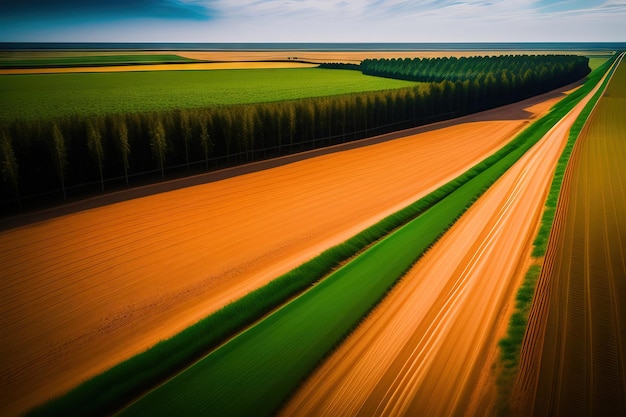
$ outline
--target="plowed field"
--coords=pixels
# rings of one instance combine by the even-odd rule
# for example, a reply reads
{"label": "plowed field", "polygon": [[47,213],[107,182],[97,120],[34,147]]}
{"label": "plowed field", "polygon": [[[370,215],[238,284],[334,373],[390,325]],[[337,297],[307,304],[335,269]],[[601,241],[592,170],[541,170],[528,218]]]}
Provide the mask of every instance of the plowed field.
{"label": "plowed field", "polygon": [[424,133],[349,151],[330,154],[263,171],[71,214],[0,233],[0,263],[3,277],[0,283],[0,330],[4,338],[0,350],[0,414],[15,414],[66,390],[84,380],[174,334],[227,303],[238,298],[413,201],[456,176],[506,143],[531,119],[544,112],[561,96],[552,94],[467,118],[442,129],[423,128]]}
{"label": "plowed field", "polygon": [[534,306],[525,343],[527,359],[522,362],[519,380],[522,388],[529,391],[520,404],[520,415],[549,416],[626,416],[626,292],[626,118],[626,66],[622,62],[578,139],[568,166],[568,180],[562,189],[557,210],[557,220],[553,228],[540,281],[545,282]]}

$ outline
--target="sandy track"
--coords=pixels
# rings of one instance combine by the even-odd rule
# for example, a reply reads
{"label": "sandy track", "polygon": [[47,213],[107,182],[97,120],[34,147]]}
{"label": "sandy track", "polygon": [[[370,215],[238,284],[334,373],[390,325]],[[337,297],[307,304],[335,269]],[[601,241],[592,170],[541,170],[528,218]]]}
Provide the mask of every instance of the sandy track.
{"label": "sandy track", "polygon": [[[626,416],[626,305],[623,301],[626,297],[626,172],[623,167],[626,162],[626,123],[623,117],[626,106],[626,91],[601,98],[578,140],[568,166],[567,179],[562,188],[557,211],[558,216],[552,231],[544,268],[526,335],[517,390],[519,395],[517,410],[518,415],[550,416]],[[622,63],[611,83],[622,77],[622,86],[626,75],[626,68]]]}
{"label": "sandy track", "polygon": [[238,298],[409,203],[452,178],[508,141],[528,119],[498,120],[523,115],[530,117],[547,110],[558,98],[545,101],[531,101],[475,116],[477,120],[367,147],[321,156],[268,170],[79,212],[0,233],[0,263],[3,277],[0,283],[0,330],[4,337],[0,350],[0,414],[14,414],[57,394],[174,334],[232,300]]}
{"label": "sandy track", "polygon": [[527,258],[557,162],[566,142],[569,129],[584,105],[584,101],[571,112],[481,197],[453,227],[415,266],[370,316],[312,376],[301,388],[283,410],[282,416],[399,416],[403,415],[446,416],[464,415],[469,405],[482,369],[492,365],[486,361],[497,340],[501,313],[507,306],[527,265]]}

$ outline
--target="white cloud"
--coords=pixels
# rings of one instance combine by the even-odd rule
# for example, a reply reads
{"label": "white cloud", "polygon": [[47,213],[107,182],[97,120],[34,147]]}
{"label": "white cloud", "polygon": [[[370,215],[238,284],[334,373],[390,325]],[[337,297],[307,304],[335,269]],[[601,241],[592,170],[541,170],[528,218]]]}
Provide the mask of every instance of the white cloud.
{"label": "white cloud", "polygon": [[[80,32],[91,40],[143,41],[216,42],[455,42],[626,41],[626,0],[421,0],[177,0],[181,3],[202,6],[212,11],[214,18],[208,21],[155,21],[151,22],[132,20],[110,24],[92,24],[89,31],[82,26],[60,28],[58,34],[64,33],[65,40],[80,38],[72,33]],[[55,40],[46,33],[45,40]]]}

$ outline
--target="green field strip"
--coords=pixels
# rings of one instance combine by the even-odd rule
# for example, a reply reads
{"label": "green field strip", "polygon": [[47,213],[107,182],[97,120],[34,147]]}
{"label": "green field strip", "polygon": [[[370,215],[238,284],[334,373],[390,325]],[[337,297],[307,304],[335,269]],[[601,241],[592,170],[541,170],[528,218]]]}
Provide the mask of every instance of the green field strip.
{"label": "green field strip", "polygon": [[151,64],[178,63],[184,63],[199,62],[196,60],[173,54],[133,54],[131,55],[100,55],[53,57],[48,57],[24,59],[0,58],[0,68],[40,68],[63,67],[105,66],[112,65]]}
{"label": "green field strip", "polygon": [[198,357],[199,353],[208,351],[226,338],[270,311],[321,278],[325,273],[369,244],[423,211],[511,153],[522,154],[537,141],[591,88],[583,87],[558,103],[551,113],[537,121],[499,151],[461,176],[403,210],[393,215],[342,244],[330,249],[302,266],[212,315],[178,335],[86,382],[67,394],[33,410],[32,415],[57,415],[66,413],[71,410],[78,415],[104,415],[109,414],[138,395],[171,375]]}
{"label": "green field strip", "polygon": [[74,115],[103,115],[200,108],[240,104],[249,104],[387,90],[415,86],[415,82],[388,79],[372,76],[367,76],[357,72],[314,68],[291,69],[186,70],[178,71],[153,71],[90,73],[0,75],[0,120],[43,120]]}
{"label": "green field strip", "polygon": [[[497,388],[496,415],[504,417],[510,415],[510,399],[515,379],[517,375],[522,344],[528,323],[528,317],[536,285],[541,269],[540,265],[532,265],[527,272],[521,285],[516,294],[514,310],[508,324],[506,335],[499,343],[500,351],[496,381]],[[590,80],[596,79],[596,84],[604,74],[610,69],[609,75],[576,120],[570,130],[567,143],[559,159],[547,197],[538,232],[533,243],[532,258],[541,259],[545,254],[551,228],[553,223],[564,174],[576,141],[589,116],[600,98],[603,94],[616,67],[611,67],[618,55],[609,60],[604,60],[604,64],[596,70],[589,76]]]}

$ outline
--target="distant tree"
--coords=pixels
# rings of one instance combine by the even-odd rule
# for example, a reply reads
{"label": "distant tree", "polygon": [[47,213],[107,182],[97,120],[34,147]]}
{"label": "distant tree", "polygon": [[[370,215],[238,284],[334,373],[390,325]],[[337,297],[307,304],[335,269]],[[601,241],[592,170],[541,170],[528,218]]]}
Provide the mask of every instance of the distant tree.
{"label": "distant tree", "polygon": [[67,163],[67,155],[65,141],[63,134],[60,129],[56,123],[54,123],[52,128],[54,161],[57,172],[58,177],[61,183],[62,191],[64,200],[66,200],[65,179],[65,174]]}
{"label": "distant tree", "polygon": [[208,118],[202,118],[200,125],[200,135],[199,139],[204,153],[205,163],[205,168],[208,172],[208,157],[213,145],[210,138],[208,131]]}
{"label": "distant tree", "polygon": [[220,127],[220,131],[225,147],[227,162],[230,161],[230,156],[232,145],[232,131],[233,119],[231,113],[232,110],[228,108],[223,108],[217,113],[218,117],[218,122]]}
{"label": "distant tree", "polygon": [[189,170],[189,146],[192,136],[192,131],[189,114],[187,110],[184,109],[180,111],[180,134],[183,140],[185,152],[185,158],[188,172]]}
{"label": "distant tree", "polygon": [[21,204],[19,195],[18,180],[18,164],[14,152],[10,137],[5,131],[0,132],[0,173],[4,182],[8,183],[12,187],[14,188],[17,200],[18,206],[21,210]]}
{"label": "distant tree", "polygon": [[239,149],[245,152],[245,160],[249,161],[249,152],[253,149],[254,137],[254,107],[248,106],[244,106],[238,116],[239,125],[238,126],[239,136],[238,140],[239,144]]}
{"label": "distant tree", "polygon": [[121,156],[124,170],[124,174],[127,188],[129,186],[128,175],[129,162],[130,148],[128,134],[128,128],[125,120],[121,115],[115,119],[114,126],[114,136],[116,144]]}
{"label": "distant tree", "polygon": [[167,144],[165,131],[162,120],[159,118],[155,121],[153,121],[150,130],[150,144],[152,151],[154,159],[156,159],[162,174],[162,179],[164,179],[164,169],[165,157],[167,150]]}
{"label": "distant tree", "polygon": [[101,183],[101,191],[104,192],[103,168],[104,156],[104,151],[102,141],[102,136],[99,128],[95,126],[93,121],[89,121],[87,128],[87,142],[89,151],[92,157],[98,165]]}

